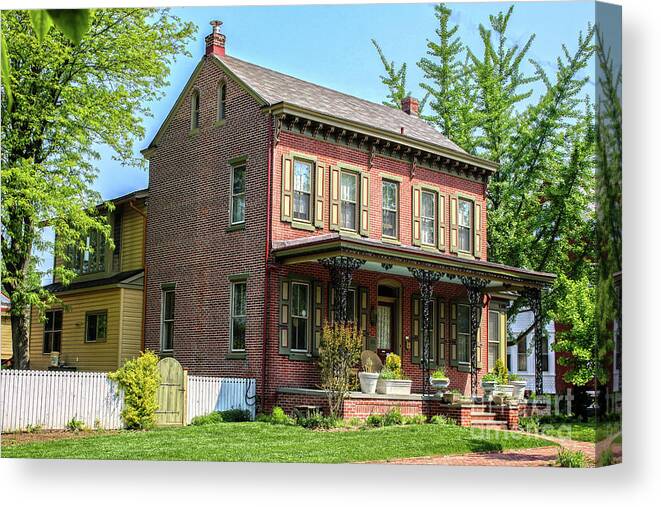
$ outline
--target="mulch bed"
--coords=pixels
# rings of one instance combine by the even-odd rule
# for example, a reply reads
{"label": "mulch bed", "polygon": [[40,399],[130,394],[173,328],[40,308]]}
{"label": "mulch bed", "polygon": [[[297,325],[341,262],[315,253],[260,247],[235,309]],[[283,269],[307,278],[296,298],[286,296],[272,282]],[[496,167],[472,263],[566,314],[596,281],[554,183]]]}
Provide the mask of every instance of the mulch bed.
{"label": "mulch bed", "polygon": [[3,447],[13,445],[48,441],[62,439],[72,439],[83,438],[91,436],[112,434],[118,432],[117,430],[83,431],[75,432],[64,430],[44,430],[36,432],[27,432],[5,433],[1,435],[0,443]]}

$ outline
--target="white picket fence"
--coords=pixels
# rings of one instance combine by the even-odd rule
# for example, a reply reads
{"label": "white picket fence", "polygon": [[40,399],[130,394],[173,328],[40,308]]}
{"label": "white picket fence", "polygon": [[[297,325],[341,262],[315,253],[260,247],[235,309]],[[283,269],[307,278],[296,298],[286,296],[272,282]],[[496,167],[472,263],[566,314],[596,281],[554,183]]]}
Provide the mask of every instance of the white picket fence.
{"label": "white picket fence", "polygon": [[[2,370],[0,374],[0,417],[3,432],[22,430],[35,425],[45,429],[63,429],[71,419],[82,420],[87,427],[94,428],[117,429],[123,426],[120,415],[123,407],[123,395],[117,392],[116,384],[108,379],[106,373],[37,371],[27,370]],[[194,416],[207,414],[215,410],[225,410],[233,408],[248,410],[254,420],[256,379],[188,376],[188,423]]]}
{"label": "white picket fence", "polygon": [[188,423],[195,416],[204,415],[214,411],[219,411],[231,409],[237,409],[248,410],[251,415],[251,419],[255,419],[255,395],[256,383],[255,379],[239,378],[224,378],[205,376],[188,376]]}
{"label": "white picket fence", "polygon": [[120,415],[123,404],[123,395],[117,393],[116,384],[108,379],[106,373],[80,372],[61,372],[18,370],[5,370],[0,372],[0,407],[2,411],[2,431],[12,431],[25,429],[31,426],[38,426],[44,429],[63,429],[72,418],[83,421],[88,428],[99,427],[109,429],[117,429],[123,427]]}

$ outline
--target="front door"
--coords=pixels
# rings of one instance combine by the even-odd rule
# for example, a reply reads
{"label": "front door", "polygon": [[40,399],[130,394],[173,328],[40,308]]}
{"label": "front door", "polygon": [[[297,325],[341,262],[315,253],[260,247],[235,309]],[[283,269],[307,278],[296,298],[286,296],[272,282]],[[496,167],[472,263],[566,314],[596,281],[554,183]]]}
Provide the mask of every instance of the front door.
{"label": "front door", "polygon": [[393,348],[394,334],[395,327],[394,322],[394,304],[390,303],[379,303],[377,310],[377,353],[385,365],[385,359],[388,353],[392,352]]}

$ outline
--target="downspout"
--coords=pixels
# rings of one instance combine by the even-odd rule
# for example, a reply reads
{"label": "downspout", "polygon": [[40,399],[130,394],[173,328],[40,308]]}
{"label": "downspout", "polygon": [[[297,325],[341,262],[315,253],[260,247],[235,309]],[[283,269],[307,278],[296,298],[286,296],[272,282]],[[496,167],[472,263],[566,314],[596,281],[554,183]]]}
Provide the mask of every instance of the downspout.
{"label": "downspout", "polygon": [[270,303],[270,265],[269,260],[271,249],[271,235],[272,217],[271,209],[273,192],[271,187],[273,163],[273,158],[275,147],[273,141],[273,115],[269,114],[268,144],[267,149],[267,185],[268,193],[267,197],[266,222],[267,226],[266,233],[265,248],[264,291],[264,299],[262,337],[262,410],[266,399],[268,374],[267,375],[268,357],[268,331],[269,333],[268,319]]}
{"label": "downspout", "polygon": [[141,343],[140,350],[144,352],[145,348],[145,327],[147,294],[146,289],[147,276],[146,253],[147,216],[148,215],[134,205],[134,200],[129,201],[129,206],[143,217],[143,240],[142,247],[143,251],[142,255],[143,275],[143,293],[142,312]]}

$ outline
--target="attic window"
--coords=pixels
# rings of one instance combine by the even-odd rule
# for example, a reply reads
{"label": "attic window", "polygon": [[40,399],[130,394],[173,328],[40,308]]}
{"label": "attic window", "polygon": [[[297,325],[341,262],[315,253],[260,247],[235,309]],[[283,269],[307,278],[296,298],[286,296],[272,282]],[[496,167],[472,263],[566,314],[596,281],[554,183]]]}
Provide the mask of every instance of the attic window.
{"label": "attic window", "polygon": [[217,111],[217,121],[220,122],[224,121],[226,117],[226,87],[225,83],[221,83],[218,88],[218,95],[217,100],[218,98]]}
{"label": "attic window", "polygon": [[191,130],[199,129],[200,125],[200,98],[199,91],[195,90],[192,94],[191,99]]}

